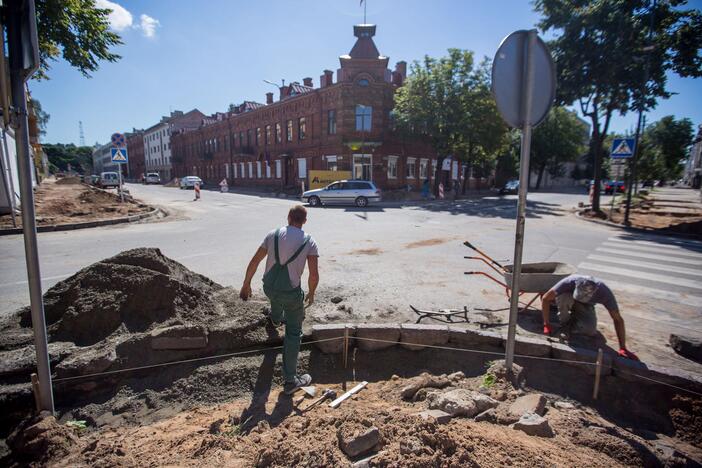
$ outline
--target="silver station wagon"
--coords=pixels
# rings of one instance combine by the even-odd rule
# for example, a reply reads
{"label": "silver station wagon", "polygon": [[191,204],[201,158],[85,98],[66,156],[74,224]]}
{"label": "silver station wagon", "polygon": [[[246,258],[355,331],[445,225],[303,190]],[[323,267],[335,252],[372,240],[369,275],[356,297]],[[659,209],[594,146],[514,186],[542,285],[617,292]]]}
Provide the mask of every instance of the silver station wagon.
{"label": "silver station wagon", "polygon": [[323,188],[311,190],[304,192],[302,196],[302,201],[307,203],[312,207],[323,205],[338,204],[353,204],[358,207],[365,207],[372,203],[381,201],[381,191],[377,188],[373,182],[362,180],[341,180],[333,183]]}

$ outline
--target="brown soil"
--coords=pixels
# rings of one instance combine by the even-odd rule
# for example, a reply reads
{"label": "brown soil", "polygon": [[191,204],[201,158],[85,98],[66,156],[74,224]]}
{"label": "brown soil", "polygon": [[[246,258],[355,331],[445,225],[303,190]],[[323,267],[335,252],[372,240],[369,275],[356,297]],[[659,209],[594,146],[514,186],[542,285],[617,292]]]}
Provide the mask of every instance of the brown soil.
{"label": "brown soil", "polygon": [[[275,415],[289,399],[276,389],[260,403],[264,416],[253,420],[248,412],[248,400],[236,400],[213,406],[197,407],[151,424],[107,428],[79,435],[78,440],[63,444],[51,459],[51,466],[321,466],[346,466],[357,459],[375,455],[370,466],[544,466],[629,466],[682,465],[685,460],[680,454],[665,456],[650,442],[605,420],[595,412],[576,403],[570,408],[559,409],[552,404],[560,399],[551,399],[545,415],[555,434],[551,439],[531,436],[507,426],[510,421],[477,422],[467,418],[455,418],[443,426],[434,420],[425,421],[414,415],[426,408],[426,401],[404,402],[400,393],[408,382],[395,376],[389,380],[372,383],[336,410],[323,404],[305,412],[310,399],[288,409],[289,414],[281,418]],[[378,428],[380,435],[378,445],[368,452],[351,459],[340,449],[339,438],[350,433],[361,433],[371,427]],[[496,411],[501,414],[523,391],[502,380],[483,391],[501,402]],[[452,388],[480,389],[482,377],[453,380]],[[339,395],[343,390],[339,385],[332,385]]]}
{"label": "brown soil", "polygon": [[380,255],[384,251],[378,248],[368,248],[366,249],[359,249],[349,252],[350,255]]}
{"label": "brown soil", "polygon": [[438,238],[433,238],[435,239],[430,239],[409,243],[404,246],[407,248],[413,248],[426,247],[430,246],[439,245],[450,241],[452,239]]}
{"label": "brown soil", "polygon": [[[45,179],[37,188],[35,192],[35,209],[37,226],[85,222],[126,217],[147,212],[152,208],[132,200],[128,200],[122,204],[116,194],[100,190],[94,187],[77,182],[74,178],[58,179]],[[12,228],[12,220],[10,215],[1,215],[0,220],[0,228]],[[18,227],[21,227],[21,218],[16,216]]]}

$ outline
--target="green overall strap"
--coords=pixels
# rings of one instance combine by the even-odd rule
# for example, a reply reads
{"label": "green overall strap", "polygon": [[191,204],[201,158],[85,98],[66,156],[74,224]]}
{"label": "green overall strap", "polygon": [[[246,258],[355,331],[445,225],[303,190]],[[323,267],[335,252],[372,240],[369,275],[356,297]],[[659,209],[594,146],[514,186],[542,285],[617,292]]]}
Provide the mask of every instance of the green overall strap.
{"label": "green overall strap", "polygon": [[279,257],[279,242],[278,244],[280,228],[279,230],[278,228],[275,233],[274,240],[274,248],[275,260],[276,264],[280,265],[281,263]]}
{"label": "green overall strap", "polygon": [[306,235],[301,246],[298,249],[288,260],[283,266],[287,266],[288,265],[295,260],[302,251],[308,242],[310,237],[309,235]]}

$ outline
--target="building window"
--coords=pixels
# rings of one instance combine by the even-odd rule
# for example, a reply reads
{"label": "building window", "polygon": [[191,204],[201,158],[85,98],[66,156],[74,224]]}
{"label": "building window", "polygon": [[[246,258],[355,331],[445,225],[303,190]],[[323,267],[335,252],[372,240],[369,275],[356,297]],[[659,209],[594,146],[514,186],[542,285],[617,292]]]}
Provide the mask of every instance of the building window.
{"label": "building window", "polygon": [[259,180],[262,176],[262,168],[261,161],[257,161],[256,164],[256,168],[257,178],[259,178]]}
{"label": "building window", "polygon": [[268,161],[266,161],[266,178],[270,178],[272,177],[271,172],[270,162]]}
{"label": "building window", "polygon": [[304,158],[299,158],[298,160],[297,158],[298,166],[298,178],[303,179],[307,178],[306,177],[307,172],[306,165],[306,159]]}
{"label": "building window", "polygon": [[388,171],[387,175],[388,179],[396,179],[397,177],[397,163],[398,157],[396,156],[388,156]]}
{"label": "building window", "polygon": [[239,144],[240,148],[244,146],[244,135],[243,131],[240,131],[239,134]]}
{"label": "building window", "polygon": [[425,180],[428,178],[428,159],[420,159],[419,173],[420,179]]}
{"label": "building window", "polygon": [[281,160],[279,159],[275,161],[276,171],[276,178],[280,179],[282,176],[282,174],[281,165],[282,167]]}
{"label": "building window", "polygon": [[247,146],[251,146],[252,140],[252,130],[250,129],[248,130],[247,131],[247,136],[246,140]]}
{"label": "building window", "polygon": [[286,141],[291,142],[293,141],[293,121],[288,119],[287,123],[286,134]]}
{"label": "building window", "polygon": [[253,166],[252,162],[248,162],[248,176],[249,178],[253,178]]}
{"label": "building window", "polygon": [[245,173],[244,164],[242,161],[240,164],[240,168],[241,178],[245,178]]}
{"label": "building window", "polygon": [[331,155],[325,157],[327,165],[327,170],[333,171],[337,171],[338,169],[337,155]]}
{"label": "building window", "polygon": [[282,141],[282,127],[280,123],[276,123],[275,126],[276,139],[276,143],[281,143]]}
{"label": "building window", "polygon": [[336,128],[336,110],[332,109],[333,110],[328,110],[328,135],[332,135],[336,134],[337,129]]}
{"label": "building window", "polygon": [[367,132],[371,131],[372,121],[372,107],[358,104],[355,111],[356,125],[356,131],[360,131]]}
{"label": "building window", "polygon": [[233,174],[233,178],[236,179],[238,175],[237,172],[237,164],[235,163],[232,164]]}
{"label": "building window", "polygon": [[306,121],[305,117],[300,117],[298,120],[298,136],[299,140],[304,140],[306,136]]}
{"label": "building window", "polygon": [[270,125],[266,125],[265,128],[265,145],[269,145],[271,141],[271,127]]}
{"label": "building window", "polygon": [[362,79],[358,80],[357,84],[362,87],[367,87],[369,84],[369,80],[367,79]]}
{"label": "building window", "polygon": [[414,158],[407,158],[406,171],[406,176],[408,179],[412,179],[416,178],[416,159]]}
{"label": "building window", "polygon": [[256,130],[255,143],[257,147],[260,146],[261,138],[261,128],[257,126]]}

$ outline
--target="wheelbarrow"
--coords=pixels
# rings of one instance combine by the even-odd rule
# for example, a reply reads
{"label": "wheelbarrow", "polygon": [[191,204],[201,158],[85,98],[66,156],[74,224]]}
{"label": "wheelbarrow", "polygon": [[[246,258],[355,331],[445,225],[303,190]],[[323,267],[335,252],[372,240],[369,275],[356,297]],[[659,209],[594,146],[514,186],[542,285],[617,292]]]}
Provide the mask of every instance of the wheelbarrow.
{"label": "wheelbarrow", "polygon": [[[541,298],[544,294],[562,279],[576,273],[576,268],[570,264],[557,262],[522,263],[518,295],[533,292],[534,296],[523,308],[528,309],[537,298]],[[477,252],[480,256],[467,256],[463,258],[482,261],[503,278],[499,279],[491,274],[481,271],[466,271],[465,275],[483,275],[503,287],[506,295],[509,299],[510,295],[513,273],[513,265],[503,265],[491,258],[468,242],[463,242],[466,246]]]}

